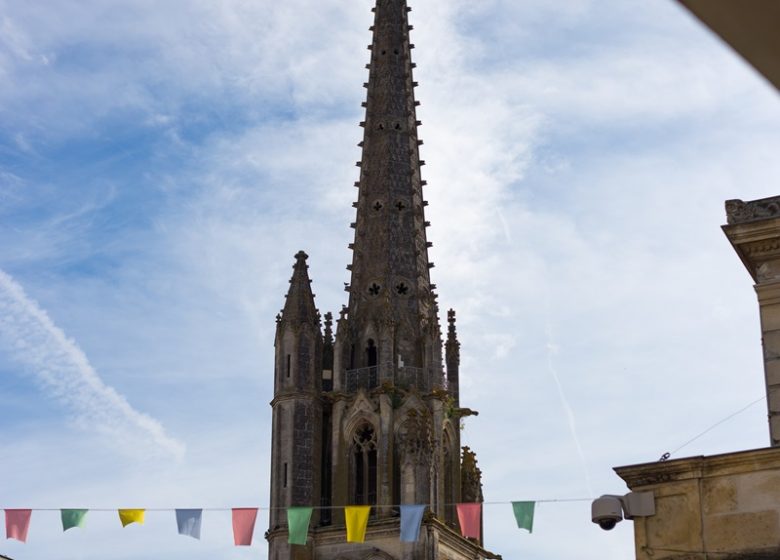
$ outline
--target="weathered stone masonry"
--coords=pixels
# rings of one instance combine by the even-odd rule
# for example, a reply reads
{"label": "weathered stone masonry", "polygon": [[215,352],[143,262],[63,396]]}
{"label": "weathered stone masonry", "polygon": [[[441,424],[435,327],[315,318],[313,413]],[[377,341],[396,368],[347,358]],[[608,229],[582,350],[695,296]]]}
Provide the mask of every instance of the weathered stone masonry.
{"label": "weathered stone masonry", "polygon": [[[445,374],[442,336],[435,284],[431,284],[425,206],[417,120],[408,12],[407,0],[376,0],[369,68],[360,158],[353,242],[349,244],[352,254],[348,301],[339,314],[334,335],[332,314],[325,314],[324,326],[314,302],[306,252],[297,252],[284,308],[277,318],[273,409],[270,524],[268,534],[270,560],[346,560],[391,559],[449,560],[497,558],[478,542],[460,537],[454,505],[464,497],[482,501],[481,481],[474,454],[465,449],[462,469],[460,438],[460,419],[475,412],[460,407],[459,380],[460,348],[453,310],[448,313]],[[363,503],[375,505],[365,544],[346,544],[343,511],[339,506]],[[399,541],[398,504],[430,504],[419,543],[403,544]],[[307,547],[288,545],[285,508],[292,505],[316,506]]]}

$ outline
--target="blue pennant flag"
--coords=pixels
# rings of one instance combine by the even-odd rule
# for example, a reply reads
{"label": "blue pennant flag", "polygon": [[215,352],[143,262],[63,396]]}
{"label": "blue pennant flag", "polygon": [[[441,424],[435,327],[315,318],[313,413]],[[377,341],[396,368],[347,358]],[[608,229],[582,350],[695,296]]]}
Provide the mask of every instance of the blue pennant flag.
{"label": "blue pennant flag", "polygon": [[401,512],[400,521],[400,540],[403,542],[416,542],[418,539],[423,516],[426,506],[424,505],[403,505],[399,507]]}
{"label": "blue pennant flag", "polygon": [[192,537],[200,540],[202,514],[202,509],[176,509],[176,516],[179,534]]}

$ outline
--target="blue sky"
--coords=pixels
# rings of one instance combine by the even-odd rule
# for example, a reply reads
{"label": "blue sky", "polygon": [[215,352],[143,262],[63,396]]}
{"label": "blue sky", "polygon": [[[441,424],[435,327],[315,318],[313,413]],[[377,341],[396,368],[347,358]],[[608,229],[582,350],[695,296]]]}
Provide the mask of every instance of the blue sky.
{"label": "blue sky", "polygon": [[[1,507],[225,507],[267,504],[273,331],[297,249],[307,250],[319,310],[336,312],[344,302],[358,161],[371,2],[228,1],[0,2],[0,407]],[[482,412],[467,422],[463,441],[477,451],[488,501],[587,497],[626,490],[611,467],[653,460],[764,394],[758,316],[750,278],[720,230],[726,198],[754,199],[778,194],[780,109],[774,89],[672,1],[430,1],[410,3],[427,192],[433,272],[443,308],[456,308],[462,349],[462,404]],[[172,513],[152,512],[146,526],[121,529],[113,515],[94,511],[85,530],[60,534],[56,512],[34,512],[28,544],[3,540],[0,553],[26,559],[169,558],[264,558],[262,513],[251,550],[232,547],[227,513],[207,511],[201,543],[176,536]],[[486,506],[486,545],[507,558],[625,559],[633,553],[630,521],[605,534],[589,522],[589,503],[541,504],[533,536],[514,528],[509,506]],[[760,447],[769,443],[763,404],[758,404],[680,451],[678,457]]]}

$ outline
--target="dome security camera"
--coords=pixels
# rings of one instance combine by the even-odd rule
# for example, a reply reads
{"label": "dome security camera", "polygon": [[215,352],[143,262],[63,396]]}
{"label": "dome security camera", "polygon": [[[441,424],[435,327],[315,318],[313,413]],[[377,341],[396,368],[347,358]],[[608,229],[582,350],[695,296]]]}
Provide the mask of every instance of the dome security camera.
{"label": "dome security camera", "polygon": [[632,521],[635,517],[646,517],[655,515],[655,504],[653,492],[630,492],[624,496],[612,495],[603,495],[591,503],[592,523],[596,523],[604,530],[611,530],[624,518]]}
{"label": "dome security camera", "polygon": [[612,530],[619,522],[623,520],[623,507],[619,496],[608,495],[604,495],[593,501],[591,509],[592,515],[592,522],[597,524],[604,530]]}

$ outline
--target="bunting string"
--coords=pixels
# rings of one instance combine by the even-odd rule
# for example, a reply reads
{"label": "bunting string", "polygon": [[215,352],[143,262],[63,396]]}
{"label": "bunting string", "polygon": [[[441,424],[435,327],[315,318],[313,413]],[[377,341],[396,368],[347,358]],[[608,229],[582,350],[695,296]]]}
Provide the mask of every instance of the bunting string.
{"label": "bunting string", "polygon": [[[392,504],[388,505],[361,505],[259,508],[255,507],[212,507],[192,509],[172,508],[48,508],[4,509],[7,538],[27,542],[33,511],[60,512],[63,532],[75,528],[85,528],[88,512],[117,512],[122,528],[132,524],[145,525],[147,512],[175,512],[178,534],[200,539],[203,512],[231,512],[234,541],[235,546],[251,546],[257,517],[259,511],[285,510],[287,514],[288,543],[295,545],[306,545],[312,513],[317,510],[344,510],[347,542],[362,543],[365,539],[371,511],[377,507],[397,510],[400,514],[399,538],[403,542],[416,542],[420,537],[420,530],[425,511],[431,504]],[[590,502],[593,498],[554,498],[529,501],[497,501],[473,503],[446,503],[441,505],[455,508],[462,535],[467,538],[481,539],[483,506],[510,505],[518,527],[532,533],[536,503]]]}
{"label": "bunting string", "polygon": [[[538,503],[556,503],[579,502],[592,502],[597,497],[582,497],[580,498],[558,498],[526,500]],[[207,512],[229,512],[237,508],[227,507],[204,507],[197,509]],[[314,511],[321,510],[338,510],[350,506],[344,505],[334,505],[332,506],[310,506]],[[400,511],[400,508],[406,505],[416,505],[414,504],[377,504],[370,506],[373,508],[392,508]],[[269,507],[271,506],[254,506],[260,511],[273,511],[275,510],[284,511],[291,509],[286,506]],[[147,512],[170,512],[175,511],[180,508],[168,507],[162,508],[143,508]],[[484,501],[479,503],[483,505],[511,505],[517,501]],[[119,508],[111,508],[102,507],[98,508],[83,508],[93,512],[116,512]],[[47,508],[27,508],[33,511],[53,511],[60,512],[64,508]],[[457,503],[443,503],[442,506],[451,507],[458,505]],[[415,504],[418,505],[424,505],[431,508],[433,504]]]}

